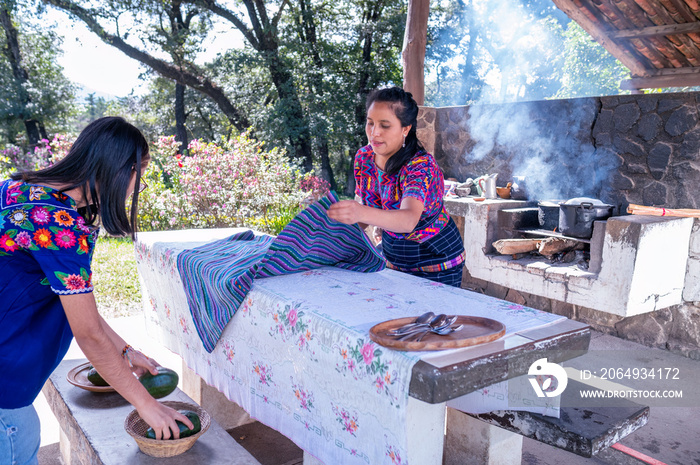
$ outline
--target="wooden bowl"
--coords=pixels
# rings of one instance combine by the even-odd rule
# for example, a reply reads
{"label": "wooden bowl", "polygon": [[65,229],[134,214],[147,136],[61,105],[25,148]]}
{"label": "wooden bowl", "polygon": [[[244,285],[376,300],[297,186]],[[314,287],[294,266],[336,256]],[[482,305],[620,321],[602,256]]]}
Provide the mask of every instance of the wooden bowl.
{"label": "wooden bowl", "polygon": [[511,196],[511,187],[496,187],[497,195],[501,198],[505,199],[509,199]]}
{"label": "wooden bowl", "polygon": [[158,457],[171,457],[184,453],[192,447],[200,436],[206,432],[211,423],[211,418],[209,414],[198,405],[183,402],[173,401],[164,401],[162,403],[176,410],[189,410],[194,412],[200,417],[201,429],[198,433],[185,438],[170,440],[159,440],[146,438],[145,435],[149,425],[143,420],[135,409],[127,415],[124,425],[126,432],[133,437],[141,451],[149,456]]}

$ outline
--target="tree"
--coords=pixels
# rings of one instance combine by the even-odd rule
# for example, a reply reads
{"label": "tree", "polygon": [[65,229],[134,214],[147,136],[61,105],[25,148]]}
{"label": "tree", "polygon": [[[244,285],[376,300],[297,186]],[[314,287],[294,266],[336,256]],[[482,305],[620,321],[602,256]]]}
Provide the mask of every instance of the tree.
{"label": "tree", "polygon": [[39,32],[31,30],[31,24],[18,25],[13,17],[15,5],[3,1],[0,5],[0,26],[3,32],[0,42],[1,51],[0,56],[0,122],[5,138],[11,143],[19,143],[18,134],[25,132],[27,141],[30,147],[36,146],[40,139],[47,139],[47,125],[54,127],[59,126],[71,111],[74,98],[74,88],[62,74],[62,68],[56,63],[60,50],[60,39],[50,31]]}
{"label": "tree", "polygon": [[[130,6],[136,6],[157,18],[152,28],[153,33],[149,35],[149,41],[158,44],[160,48],[168,53],[176,66],[180,69],[186,68],[193,59],[200,46],[202,38],[206,35],[207,18],[202,16],[200,11],[192,5],[183,5],[180,0],[163,1],[141,0],[139,5],[134,5],[129,2]],[[184,153],[188,145],[188,134],[186,126],[187,115],[185,101],[185,94],[186,86],[182,83],[175,81],[174,105],[175,109],[175,132],[176,138],[180,143],[180,153]],[[199,17],[199,21],[194,20]]]}
{"label": "tree", "polygon": [[263,0],[242,0],[245,10],[247,22],[236,12],[223,6],[214,0],[186,0],[206,9],[231,24],[242,33],[249,45],[257,52],[267,68],[278,95],[278,106],[288,135],[292,156],[301,158],[305,171],[311,171],[313,167],[313,157],[308,119],[303,110],[290,64],[280,52],[279,23],[289,0],[282,0],[277,7],[277,11],[272,15],[268,13],[267,6]]}
{"label": "tree", "polygon": [[[173,64],[127,42],[127,34],[121,35],[118,26],[118,18],[123,11],[119,11],[119,7],[124,8],[131,6],[131,3],[123,4],[116,2],[110,5],[105,4],[94,8],[85,8],[70,0],[41,0],[47,4],[52,5],[68,13],[73,17],[85,23],[90,30],[106,43],[115,47],[130,57],[142,63],[161,75],[195,89],[211,98],[239,131],[245,131],[250,125],[244,113],[240,111],[228,98],[218,85],[212,81],[206,73],[193,63],[188,62],[186,67]],[[110,17],[115,20],[117,27],[115,32],[110,32],[97,20]]]}

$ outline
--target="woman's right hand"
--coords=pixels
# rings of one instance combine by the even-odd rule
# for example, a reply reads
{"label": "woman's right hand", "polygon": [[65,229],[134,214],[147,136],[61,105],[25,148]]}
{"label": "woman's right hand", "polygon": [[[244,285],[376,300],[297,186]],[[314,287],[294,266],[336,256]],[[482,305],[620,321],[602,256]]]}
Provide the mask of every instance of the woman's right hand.
{"label": "woman's right hand", "polygon": [[361,215],[364,208],[364,206],[353,200],[342,200],[333,204],[328,208],[327,213],[330,218],[345,224],[354,224],[362,221]]}
{"label": "woman's right hand", "polygon": [[179,428],[175,420],[177,420],[185,424],[191,430],[194,426],[190,420],[184,415],[169,407],[153,399],[153,403],[149,401],[147,405],[137,409],[140,416],[154,430],[156,439],[170,439],[171,435],[175,439],[179,439]]}

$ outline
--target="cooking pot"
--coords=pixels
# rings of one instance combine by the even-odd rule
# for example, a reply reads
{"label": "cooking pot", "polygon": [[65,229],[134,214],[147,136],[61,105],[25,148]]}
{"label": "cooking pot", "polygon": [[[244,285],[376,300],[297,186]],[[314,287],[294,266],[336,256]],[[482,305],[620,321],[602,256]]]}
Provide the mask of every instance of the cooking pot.
{"label": "cooking pot", "polygon": [[597,199],[581,198],[576,198],[563,203],[559,205],[559,230],[563,235],[580,238],[591,238],[593,231],[593,222],[596,220],[605,220],[613,215],[614,206],[606,204]]}
{"label": "cooking pot", "polygon": [[550,231],[554,231],[559,225],[559,207],[562,201],[541,201],[538,205],[538,222],[541,228]]}

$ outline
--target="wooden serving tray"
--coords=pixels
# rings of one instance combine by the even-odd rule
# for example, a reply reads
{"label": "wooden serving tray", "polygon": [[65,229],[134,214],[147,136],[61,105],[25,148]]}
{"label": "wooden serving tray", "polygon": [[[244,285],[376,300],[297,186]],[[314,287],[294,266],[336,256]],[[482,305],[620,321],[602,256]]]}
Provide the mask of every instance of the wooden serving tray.
{"label": "wooden serving tray", "polygon": [[454,325],[464,325],[461,329],[445,335],[427,333],[419,343],[414,340],[399,341],[396,336],[389,336],[387,333],[414,321],[416,317],[407,317],[386,321],[373,326],[370,330],[370,339],[383,346],[398,350],[411,351],[426,351],[467,347],[492,341],[502,337],[505,333],[505,325],[493,319],[473,316],[458,316],[457,320]]}
{"label": "wooden serving tray", "polygon": [[110,386],[96,386],[86,378],[91,366],[91,362],[87,362],[73,368],[66,374],[67,381],[73,385],[92,392],[115,392],[114,388]]}

